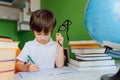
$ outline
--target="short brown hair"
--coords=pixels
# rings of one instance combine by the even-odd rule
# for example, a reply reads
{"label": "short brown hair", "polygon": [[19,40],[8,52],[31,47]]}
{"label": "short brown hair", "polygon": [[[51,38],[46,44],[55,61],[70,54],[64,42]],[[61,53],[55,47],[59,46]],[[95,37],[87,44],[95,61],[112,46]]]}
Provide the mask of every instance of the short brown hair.
{"label": "short brown hair", "polygon": [[52,32],[56,24],[56,20],[55,17],[52,12],[46,9],[40,9],[35,11],[34,11],[31,16],[30,19],[30,26],[33,31],[39,32],[44,31],[42,32],[47,33],[51,31]]}

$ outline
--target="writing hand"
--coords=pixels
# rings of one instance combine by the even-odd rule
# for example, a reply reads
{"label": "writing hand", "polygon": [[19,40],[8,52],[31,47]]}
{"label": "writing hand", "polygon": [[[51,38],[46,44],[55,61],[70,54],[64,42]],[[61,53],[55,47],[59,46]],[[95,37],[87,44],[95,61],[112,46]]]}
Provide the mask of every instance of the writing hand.
{"label": "writing hand", "polygon": [[40,70],[38,65],[34,64],[30,64],[29,68],[29,72],[38,72]]}

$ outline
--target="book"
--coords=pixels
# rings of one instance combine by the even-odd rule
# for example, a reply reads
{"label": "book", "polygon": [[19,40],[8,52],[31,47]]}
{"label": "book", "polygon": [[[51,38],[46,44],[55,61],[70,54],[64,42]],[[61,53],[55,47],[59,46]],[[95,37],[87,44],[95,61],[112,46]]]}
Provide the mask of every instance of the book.
{"label": "book", "polygon": [[0,36],[0,41],[13,41],[13,39],[9,37],[4,36]]}
{"label": "book", "polygon": [[105,56],[109,56],[107,54],[103,53],[97,53],[85,54],[77,54],[75,53],[76,56],[87,57],[98,57]]}
{"label": "book", "polygon": [[91,60],[86,61],[77,59],[70,59],[70,63],[78,66],[100,66],[111,65],[115,65],[115,61],[113,60],[93,60],[89,61]]}
{"label": "book", "polygon": [[97,44],[99,43],[94,40],[82,40],[80,41],[70,41],[69,44],[71,45],[74,44],[72,45],[77,44]]}
{"label": "book", "polygon": [[102,46],[97,42],[93,40],[84,40],[80,41],[70,41],[69,44],[71,48],[101,48]]}
{"label": "book", "polygon": [[15,68],[15,60],[8,60],[4,61],[0,61],[0,72],[9,71],[10,70],[14,70]]}
{"label": "book", "polygon": [[106,48],[72,48],[72,51],[73,53],[84,54],[97,53],[105,53]]}
{"label": "book", "polygon": [[93,67],[89,66],[84,66],[84,67],[73,65],[75,64],[70,64],[69,62],[68,67],[69,67],[76,70],[81,71],[96,70],[107,70],[105,69],[116,70],[117,69],[115,65],[110,65],[98,66],[91,66]]}
{"label": "book", "polygon": [[17,52],[19,42],[17,41],[0,41],[0,79],[3,80],[14,80],[15,65],[15,64],[16,50]]}
{"label": "book", "polygon": [[6,38],[0,38],[0,41],[14,41],[12,39]]}
{"label": "book", "polygon": [[77,59],[84,60],[103,60],[112,59],[112,57],[110,56],[85,56],[87,57],[80,56],[76,56]]}
{"label": "book", "polygon": [[103,41],[103,45],[105,46],[109,46],[110,47],[114,50],[120,50],[120,44],[118,43],[107,41]]}
{"label": "book", "polygon": [[9,60],[14,60],[16,56],[16,49],[12,48],[0,48],[0,61]]}
{"label": "book", "polygon": [[18,46],[19,42],[17,41],[10,41],[12,42],[8,41],[0,41],[0,48],[18,48]]}
{"label": "book", "polygon": [[0,72],[0,80],[14,80],[14,70],[9,70],[11,71]]}

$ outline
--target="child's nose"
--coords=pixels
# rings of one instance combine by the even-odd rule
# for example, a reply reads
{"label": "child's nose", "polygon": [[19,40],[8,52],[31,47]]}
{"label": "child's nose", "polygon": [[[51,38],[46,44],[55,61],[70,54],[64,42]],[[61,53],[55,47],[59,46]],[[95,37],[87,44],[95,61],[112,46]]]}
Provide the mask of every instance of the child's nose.
{"label": "child's nose", "polygon": [[41,36],[41,39],[45,39],[45,36]]}

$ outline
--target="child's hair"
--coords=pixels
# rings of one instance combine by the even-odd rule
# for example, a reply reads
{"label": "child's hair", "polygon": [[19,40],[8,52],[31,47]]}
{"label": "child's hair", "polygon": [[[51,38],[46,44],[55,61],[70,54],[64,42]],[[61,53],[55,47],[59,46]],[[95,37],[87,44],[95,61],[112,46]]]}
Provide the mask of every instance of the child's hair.
{"label": "child's hair", "polygon": [[42,32],[43,31],[45,33],[49,33],[51,31],[52,32],[56,24],[56,20],[55,17],[52,12],[46,9],[41,9],[34,11],[31,16],[30,19],[30,26],[32,30],[38,32]]}

